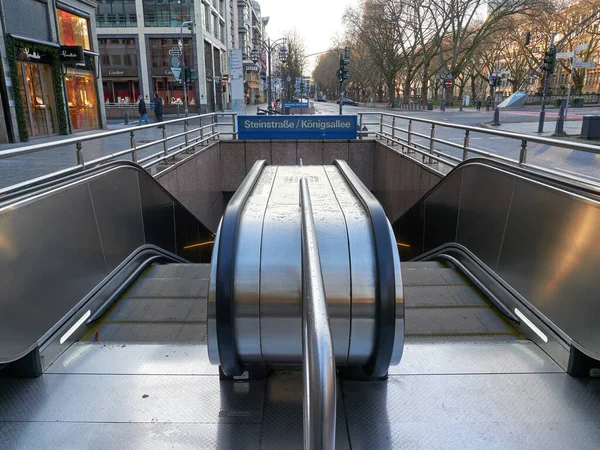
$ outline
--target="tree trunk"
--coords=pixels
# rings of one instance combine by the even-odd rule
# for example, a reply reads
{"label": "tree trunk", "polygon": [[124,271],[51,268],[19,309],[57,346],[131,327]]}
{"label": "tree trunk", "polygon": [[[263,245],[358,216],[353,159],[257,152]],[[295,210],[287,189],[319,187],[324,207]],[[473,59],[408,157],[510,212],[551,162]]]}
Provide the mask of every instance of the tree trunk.
{"label": "tree trunk", "polygon": [[470,79],[472,102],[475,102],[477,98],[476,90],[476,86],[477,76],[475,75],[476,76],[471,76]]}
{"label": "tree trunk", "polygon": [[413,77],[410,73],[405,79],[403,85],[403,103],[409,103],[410,101],[410,96],[411,86]]}
{"label": "tree trunk", "polygon": [[388,78],[387,83],[387,84],[389,95],[388,104],[392,107],[394,106],[395,94],[395,73],[392,77]]}
{"label": "tree trunk", "polygon": [[426,105],[428,100],[429,78],[429,64],[428,62],[423,65],[422,93],[422,102],[425,106]]}

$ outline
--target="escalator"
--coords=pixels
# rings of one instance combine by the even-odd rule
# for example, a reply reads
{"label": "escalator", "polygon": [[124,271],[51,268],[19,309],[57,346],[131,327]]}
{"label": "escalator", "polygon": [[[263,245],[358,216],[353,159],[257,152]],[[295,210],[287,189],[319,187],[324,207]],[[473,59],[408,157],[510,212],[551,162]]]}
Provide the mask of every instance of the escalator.
{"label": "escalator", "polygon": [[[6,297],[21,301],[1,303],[0,349],[5,365],[0,378],[0,448],[192,448],[259,449],[303,448],[303,374],[294,367],[279,368],[264,379],[245,374],[232,382],[209,360],[211,279],[216,268],[211,256],[216,237],[148,175],[130,163],[102,167],[0,200],[0,211],[17,211],[2,217],[1,257],[7,269],[0,276]],[[594,448],[600,438],[600,383],[595,379],[599,307],[592,295],[597,285],[595,269],[600,254],[594,242],[599,198],[593,187],[575,186],[502,164],[470,159],[456,168],[392,226],[400,256],[404,348],[400,365],[390,366],[387,379],[368,380],[337,376],[336,448],[572,448]],[[275,194],[265,178],[255,186],[265,195],[263,204],[298,204],[288,193]],[[315,199],[330,209],[335,195],[314,190]],[[257,319],[248,307],[254,299],[246,294],[244,319]],[[367,261],[365,247],[356,247],[356,262]],[[248,249],[259,248],[263,237],[244,241]],[[243,211],[255,221],[269,215],[265,212]],[[272,233],[274,254],[278,250],[282,233]],[[291,328],[279,327],[282,342],[294,332]],[[324,169],[332,186],[342,178]],[[260,169],[274,181],[278,168]],[[248,221],[246,232],[260,230],[256,222]],[[365,218],[357,212],[343,223]],[[239,285],[248,288],[254,272]],[[123,207],[108,208],[117,197]],[[83,226],[91,226],[95,233],[81,233]],[[282,170],[281,179],[297,181]],[[274,287],[287,287],[272,277]],[[545,266],[540,254],[554,262]],[[249,208],[260,203],[255,199],[246,203]],[[290,215],[277,215],[276,220],[288,220]],[[247,268],[258,270],[251,259]],[[587,377],[584,381],[566,374]],[[562,214],[548,219],[558,209]],[[338,253],[328,263],[341,259]]]}

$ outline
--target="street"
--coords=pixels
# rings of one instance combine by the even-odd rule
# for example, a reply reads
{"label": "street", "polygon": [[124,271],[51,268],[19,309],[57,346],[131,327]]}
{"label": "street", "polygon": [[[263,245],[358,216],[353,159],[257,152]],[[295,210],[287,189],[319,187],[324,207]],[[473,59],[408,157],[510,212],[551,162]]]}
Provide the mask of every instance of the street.
{"label": "street", "polygon": [[[547,168],[557,170],[595,180],[600,180],[600,155],[539,144],[529,143],[528,148],[527,162]],[[343,114],[371,113],[384,112],[405,116],[478,127],[485,122],[492,122],[494,111],[486,112],[484,107],[479,113],[472,108],[467,108],[463,111],[447,109],[446,112],[435,111],[395,111],[379,108],[343,106]],[[539,106],[518,110],[500,110],[500,130],[538,136]],[[471,133],[470,138],[470,147],[518,160],[520,151],[521,140]],[[464,132],[456,129],[436,127],[435,137],[460,145],[464,143]],[[600,106],[596,108],[569,109],[569,123],[580,122],[583,115],[600,113]],[[544,137],[551,137],[558,114],[556,110],[551,109],[546,111],[546,120]],[[338,114],[339,106],[334,103],[324,103],[314,102],[317,114]],[[462,150],[441,144],[436,144],[435,148],[456,157],[462,158]],[[414,122],[411,131],[430,136],[431,125]],[[428,139],[413,136],[413,142],[429,146]],[[396,119],[396,127],[407,129],[408,120]],[[364,122],[378,122],[380,117],[375,114],[371,116],[365,116]],[[366,125],[369,131],[378,131],[378,127]],[[384,122],[391,125],[392,119],[384,116]]]}
{"label": "street", "polygon": [[[57,147],[51,150],[0,160],[0,187],[4,187],[75,165],[76,155],[74,145]],[[600,181],[600,157],[594,154],[531,143],[528,148],[528,163],[558,170]],[[460,111],[448,108],[446,112],[435,111],[402,111],[379,108],[343,106],[343,114],[365,113],[364,123],[379,122],[380,116],[376,113],[393,113],[401,116],[428,119],[477,127],[492,120],[493,112],[482,111],[478,112],[471,108]],[[521,140],[471,133],[470,140],[471,147],[518,160]],[[539,112],[531,107],[523,110],[514,111],[501,111],[501,130],[536,135]],[[130,147],[129,132],[120,135],[84,143],[82,149],[86,162]],[[436,137],[462,146],[464,139],[464,132],[453,128],[436,127]],[[136,144],[140,145],[162,138],[162,129],[150,129],[136,132]],[[582,108],[570,110],[568,124],[574,124],[576,129],[583,114],[600,113],[600,108]],[[339,107],[336,103],[315,103],[316,114],[337,115]],[[551,109],[546,114],[547,121],[544,136],[549,136],[554,130],[554,122],[557,116],[556,111]],[[428,124],[413,122],[413,132],[429,136],[432,127]],[[462,157],[462,150],[441,144],[436,144],[436,148],[456,157]],[[135,123],[127,125],[117,120],[109,123],[109,130],[128,129],[135,127]],[[138,152],[138,159],[161,150],[162,143]],[[182,124],[167,126],[167,134],[171,136],[182,131]],[[42,140],[32,140],[30,144],[56,141],[65,138],[60,135]],[[428,146],[428,140],[414,135],[413,142]],[[246,114],[257,114],[257,105],[247,105]],[[396,127],[407,129],[407,120],[396,119]],[[15,149],[23,144],[0,145],[0,150]],[[231,131],[230,122],[218,128],[224,132]],[[169,146],[184,142],[182,137],[169,141]],[[378,131],[378,126],[366,125],[370,132]],[[384,123],[391,124],[392,119],[384,116]],[[94,134],[103,131],[99,131],[81,135]],[[267,105],[259,105],[263,110]]]}

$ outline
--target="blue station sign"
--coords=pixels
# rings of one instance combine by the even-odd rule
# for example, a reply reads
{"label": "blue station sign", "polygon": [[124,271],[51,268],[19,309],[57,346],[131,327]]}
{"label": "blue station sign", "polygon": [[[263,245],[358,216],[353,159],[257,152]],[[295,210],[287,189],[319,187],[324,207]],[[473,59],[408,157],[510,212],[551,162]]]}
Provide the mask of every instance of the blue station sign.
{"label": "blue station sign", "polygon": [[336,116],[238,116],[238,139],[357,139],[357,116],[353,115]]}

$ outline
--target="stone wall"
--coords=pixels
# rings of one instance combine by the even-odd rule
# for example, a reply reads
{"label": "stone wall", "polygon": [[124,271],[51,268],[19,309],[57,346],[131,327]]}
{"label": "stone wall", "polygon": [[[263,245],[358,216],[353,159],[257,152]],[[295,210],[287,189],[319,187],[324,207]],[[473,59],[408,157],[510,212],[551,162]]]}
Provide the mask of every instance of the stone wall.
{"label": "stone wall", "polygon": [[222,190],[226,192],[234,192],[257,160],[265,159],[269,164],[278,165],[296,165],[301,158],[304,165],[319,165],[330,164],[336,159],[344,159],[369,189],[373,189],[374,148],[375,140],[328,140],[324,141],[314,140],[267,140],[263,141],[259,140],[246,141],[240,140],[221,141],[221,172],[223,176]]}
{"label": "stone wall", "polygon": [[379,141],[375,142],[373,184],[372,190],[384,208],[391,223],[393,223],[442,179],[443,175],[439,174],[397,150]]}

